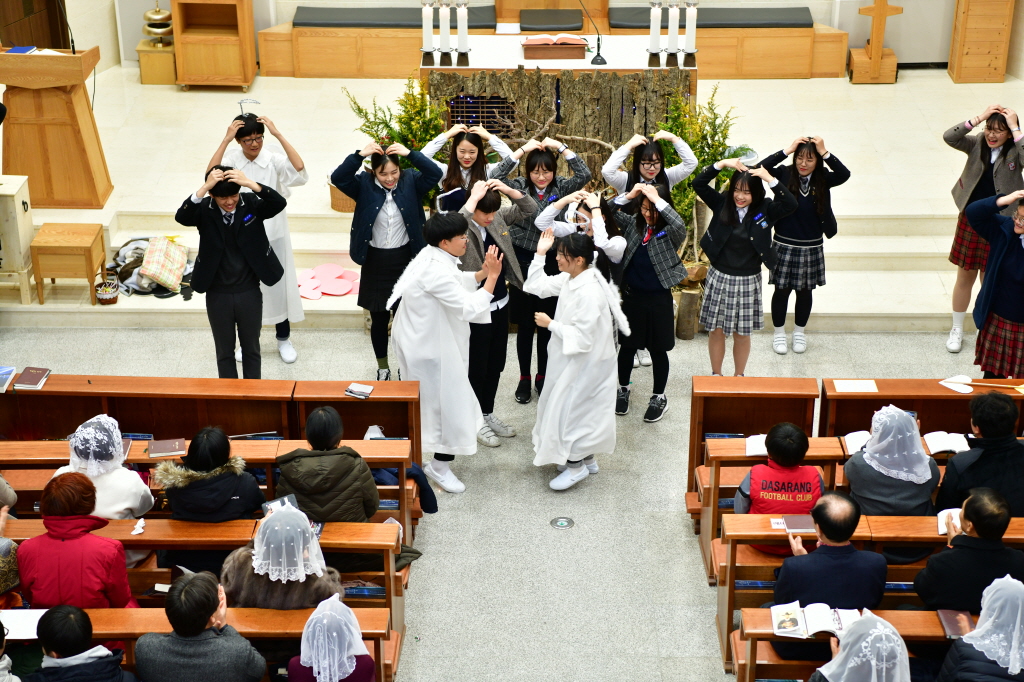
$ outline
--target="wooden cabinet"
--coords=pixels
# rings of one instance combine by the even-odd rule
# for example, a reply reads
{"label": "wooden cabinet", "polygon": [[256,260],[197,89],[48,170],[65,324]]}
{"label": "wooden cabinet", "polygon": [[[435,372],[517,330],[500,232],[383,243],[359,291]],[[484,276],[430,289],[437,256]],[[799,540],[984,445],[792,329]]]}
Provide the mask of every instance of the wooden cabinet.
{"label": "wooden cabinet", "polygon": [[252,0],[172,0],[177,83],[186,89],[190,85],[242,86],[244,92],[254,80],[256,69],[255,37],[253,19]]}
{"label": "wooden cabinet", "polygon": [[1015,0],[957,0],[947,72],[955,83],[1004,82]]}

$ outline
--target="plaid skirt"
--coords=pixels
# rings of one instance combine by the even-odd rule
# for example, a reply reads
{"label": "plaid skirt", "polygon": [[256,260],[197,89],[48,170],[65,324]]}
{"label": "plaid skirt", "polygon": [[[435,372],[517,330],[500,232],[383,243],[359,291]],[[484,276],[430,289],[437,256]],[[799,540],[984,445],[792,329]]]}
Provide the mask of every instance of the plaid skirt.
{"label": "plaid skirt", "polygon": [[801,247],[775,242],[774,246],[778,257],[776,265],[770,273],[769,283],[781,289],[804,290],[812,289],[826,284],[825,275],[825,259],[822,245]]}
{"label": "plaid skirt", "polygon": [[1024,378],[1024,324],[1007,320],[991,312],[983,328],[977,335],[975,364],[983,371],[991,372],[997,375],[1015,378]]}
{"label": "plaid skirt", "polygon": [[728,335],[735,333],[742,335],[750,335],[753,331],[764,329],[764,313],[762,301],[762,274],[747,276],[733,276],[722,273],[709,266],[705,283],[704,297],[700,313],[699,322],[709,331],[720,328]]}
{"label": "plaid skirt", "polygon": [[989,252],[988,242],[978,235],[970,226],[965,214],[961,212],[958,219],[952,246],[948,260],[954,264],[966,270],[985,270]]}

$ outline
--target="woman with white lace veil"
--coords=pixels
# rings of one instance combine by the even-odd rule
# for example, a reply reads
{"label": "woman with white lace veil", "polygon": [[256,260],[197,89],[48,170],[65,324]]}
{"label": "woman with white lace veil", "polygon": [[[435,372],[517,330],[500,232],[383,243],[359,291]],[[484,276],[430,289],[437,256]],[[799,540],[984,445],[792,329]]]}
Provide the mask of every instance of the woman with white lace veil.
{"label": "woman with white lace veil", "polygon": [[288,682],[376,682],[374,662],[362,640],[360,626],[351,609],[342,603],[338,595],[334,595],[320,603],[305,625],[301,641],[301,654],[291,659],[288,666]]}
{"label": "woman with white lace veil", "polygon": [[[69,438],[70,464],[55,471],[54,476],[72,472],[82,473],[92,481],[96,489],[96,506],[91,515],[110,520],[140,518],[154,506],[154,498],[148,486],[138,473],[127,468],[124,464],[126,457],[122,442],[122,435],[117,421],[105,414],[100,414],[86,421]],[[148,555],[148,551],[126,550],[127,567],[131,568]]]}
{"label": "woman with white lace veil", "polygon": [[864,609],[863,616],[853,624],[838,643],[838,652],[833,638],[833,659],[820,668],[809,678],[808,682],[910,682],[911,678],[908,651],[899,633],[885,620]]}
{"label": "woman with white lace veil", "polygon": [[953,643],[939,673],[938,682],[1024,680],[1024,584],[1007,576],[995,580],[983,593],[980,616],[976,628]]}

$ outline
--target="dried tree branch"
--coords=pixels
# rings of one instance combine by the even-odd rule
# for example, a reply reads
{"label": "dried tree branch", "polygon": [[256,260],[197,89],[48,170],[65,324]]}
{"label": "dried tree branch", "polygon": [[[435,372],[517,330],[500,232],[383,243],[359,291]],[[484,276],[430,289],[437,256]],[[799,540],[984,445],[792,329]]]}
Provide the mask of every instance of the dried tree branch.
{"label": "dried tree branch", "polygon": [[556,134],[552,135],[555,139],[575,141],[590,143],[602,146],[607,148],[614,152],[617,148],[615,146],[603,140],[595,138]]}

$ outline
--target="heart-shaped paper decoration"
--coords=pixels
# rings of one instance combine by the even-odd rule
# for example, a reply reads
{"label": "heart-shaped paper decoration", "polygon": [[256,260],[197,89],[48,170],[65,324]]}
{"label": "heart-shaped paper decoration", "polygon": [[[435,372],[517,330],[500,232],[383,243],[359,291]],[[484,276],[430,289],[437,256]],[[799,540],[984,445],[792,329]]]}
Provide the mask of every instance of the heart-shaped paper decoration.
{"label": "heart-shaped paper decoration", "polygon": [[299,288],[301,298],[316,300],[322,297],[322,293],[319,288],[315,288],[310,286],[303,286]]}
{"label": "heart-shaped paper decoration", "polygon": [[360,281],[356,281],[354,282],[353,282],[351,290],[350,289],[349,294],[357,294],[359,293],[360,285]]}
{"label": "heart-shaped paper decoration", "polygon": [[344,279],[333,279],[322,282],[320,290],[325,295],[339,296],[347,294],[352,289],[352,283]]}
{"label": "heart-shaped paper decoration", "polygon": [[299,273],[298,278],[298,283],[301,285],[306,282],[316,280],[316,273],[311,269],[306,269]]}
{"label": "heart-shaped paper decoration", "polygon": [[953,391],[964,394],[969,394],[973,392],[973,387],[969,385],[960,383],[954,383],[947,381],[940,381],[939,384]]}
{"label": "heart-shaped paper decoration", "polygon": [[359,272],[354,271],[350,270],[346,270],[342,273],[341,277],[349,281],[355,281],[359,279]]}
{"label": "heart-shaped paper decoration", "polygon": [[332,263],[327,263],[316,266],[313,270],[316,274],[318,279],[323,280],[339,278],[345,271],[342,266]]}

